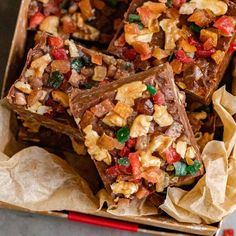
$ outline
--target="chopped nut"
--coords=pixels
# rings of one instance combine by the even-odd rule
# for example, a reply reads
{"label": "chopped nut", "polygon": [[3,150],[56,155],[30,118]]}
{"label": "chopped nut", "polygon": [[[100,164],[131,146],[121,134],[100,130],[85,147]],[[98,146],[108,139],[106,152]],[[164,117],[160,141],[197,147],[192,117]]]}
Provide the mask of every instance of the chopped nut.
{"label": "chopped nut", "polygon": [[142,96],[142,94],[146,89],[146,85],[144,84],[140,81],[136,82],[134,82],[127,84],[124,85],[119,88],[116,95],[116,100],[120,101],[128,105],[133,106],[134,104],[134,100]]}
{"label": "chopped nut", "polygon": [[124,119],[126,119],[132,114],[133,110],[130,106],[125,104],[125,103],[119,101],[115,106],[113,109],[114,113],[115,112]]}
{"label": "chopped nut", "polygon": [[156,184],[156,192],[163,192],[165,188],[169,186],[170,178],[168,174],[163,171],[161,172],[164,174],[159,177],[161,178],[158,178],[158,182]]}
{"label": "chopped nut", "polygon": [[24,93],[16,92],[15,95],[14,104],[23,106],[26,105],[27,105],[26,97]]}
{"label": "chopped nut", "polygon": [[116,113],[112,111],[110,112],[106,115],[102,121],[106,124],[110,126],[113,126],[124,127],[127,123],[126,119],[122,118],[121,116]]}
{"label": "chopped nut", "polygon": [[93,158],[98,161],[103,161],[108,165],[112,164],[111,163],[111,157],[108,151],[104,149],[99,147],[97,144],[98,139],[100,138],[96,131],[95,132],[92,128],[92,125],[89,125],[83,130],[85,134],[85,144],[88,150],[88,152],[91,156]]}
{"label": "chopped nut", "polygon": [[131,197],[130,196],[138,191],[138,184],[136,184],[132,182],[129,182],[121,181],[117,183],[116,182],[111,185],[111,188],[114,194],[122,194],[127,198]]}
{"label": "chopped nut", "polygon": [[28,107],[27,110],[31,111],[29,112],[37,113],[38,108],[43,105],[42,104],[42,102],[41,104],[38,100],[37,102],[33,104],[33,105]]}
{"label": "chopped nut", "polygon": [[59,19],[59,17],[57,16],[51,16],[53,15],[45,17],[41,24],[40,24],[39,28],[42,32],[43,31],[50,33],[54,35],[58,35]]}
{"label": "chopped nut", "polygon": [[14,87],[18,89],[20,91],[26,94],[30,94],[32,91],[31,87],[28,83],[21,81],[17,81],[14,85]]}
{"label": "chopped nut", "polygon": [[191,114],[195,119],[199,120],[203,120],[207,118],[207,113],[204,111],[200,111],[202,112],[192,112]]}
{"label": "chopped nut", "polygon": [[146,135],[149,131],[151,124],[151,120],[152,122],[153,118],[152,116],[142,115],[138,115],[135,119],[131,127],[130,132],[130,137],[135,138],[144,135]]}
{"label": "chopped nut", "polygon": [[167,108],[167,106],[163,106],[155,105],[154,107],[155,111],[153,117],[156,123],[161,127],[163,127],[171,125],[173,122],[174,121],[172,116],[168,113]]}
{"label": "chopped nut", "polygon": [[66,40],[65,43],[65,45],[69,46],[69,47],[70,56],[73,58],[81,56],[79,54],[79,52],[73,40]]}
{"label": "chopped nut", "polygon": [[38,1],[43,3],[46,4],[50,1],[48,0],[38,0]]}
{"label": "chopped nut", "polygon": [[152,153],[156,151],[158,151],[159,154],[161,154],[164,150],[168,148],[172,145],[173,139],[171,137],[164,135],[160,135],[155,137],[154,137],[150,144],[149,149]]}
{"label": "chopped nut", "polygon": [[72,146],[75,152],[79,155],[86,155],[87,151],[85,146],[82,142],[78,142],[73,138],[71,138],[71,140]]}
{"label": "chopped nut", "polygon": [[113,150],[114,148],[118,149],[122,149],[124,146],[124,145],[119,143],[118,140],[105,134],[104,134],[98,139],[97,144],[100,148],[102,148],[108,150]]}
{"label": "chopped nut", "polygon": [[192,147],[188,147],[187,149],[185,158],[186,158],[194,159],[195,157],[195,153],[196,155],[194,148]]}
{"label": "chopped nut", "polygon": [[165,33],[165,49],[167,50],[171,50],[175,49],[176,45],[176,41],[181,37],[181,30],[177,27],[178,21],[174,19],[164,19],[160,21],[160,25],[163,30]]}
{"label": "chopped nut", "polygon": [[39,100],[42,96],[43,95],[43,91],[41,90],[32,90],[32,91],[27,98],[27,102],[28,106],[32,106],[33,105],[38,101],[39,101]]}
{"label": "chopped nut", "polygon": [[217,16],[223,15],[227,12],[228,8],[227,4],[223,1],[219,0],[191,0],[191,1],[184,3],[180,8],[179,13],[189,15],[193,13],[196,8],[202,10],[206,9],[205,10],[209,9],[210,10]]}
{"label": "chopped nut", "polygon": [[39,78],[41,78],[44,72],[44,71],[48,65],[51,61],[52,60],[49,54],[49,53],[46,54],[32,61],[30,68],[30,69],[34,69],[35,73],[35,76]]}
{"label": "chopped nut", "polygon": [[52,90],[52,96],[53,100],[58,102],[64,107],[69,107],[69,98],[67,94],[63,92],[58,90],[54,90],[53,92]]}
{"label": "chopped nut", "polygon": [[146,168],[151,167],[151,166],[160,168],[161,164],[161,162],[160,158],[153,156],[149,149],[146,151],[141,151],[140,154],[141,164],[143,168]]}
{"label": "chopped nut", "polygon": [[185,154],[187,150],[187,143],[183,141],[179,141],[181,140],[177,141],[176,147],[176,151],[181,157],[182,158],[184,159],[185,158]]}
{"label": "chopped nut", "polygon": [[96,66],[94,69],[94,74],[92,78],[93,80],[98,81],[102,81],[106,78],[107,72],[107,68],[104,66]]}

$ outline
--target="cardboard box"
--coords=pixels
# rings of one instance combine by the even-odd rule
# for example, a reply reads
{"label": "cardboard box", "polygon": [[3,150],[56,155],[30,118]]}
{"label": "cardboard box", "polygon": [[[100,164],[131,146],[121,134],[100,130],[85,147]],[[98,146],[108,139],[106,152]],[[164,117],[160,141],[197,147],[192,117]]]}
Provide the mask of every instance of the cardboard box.
{"label": "cardboard box", "polygon": [[[140,225],[139,228],[139,232],[151,234],[167,236],[176,235],[215,235],[218,231],[221,223],[213,225],[196,224],[180,223],[168,216],[154,216],[132,217],[120,217],[112,215],[108,213],[104,210],[94,214],[94,216],[106,218],[135,223]],[[17,21],[14,35],[6,68],[2,89],[1,96],[4,97],[9,89],[11,84],[16,80],[19,75],[24,63],[24,58],[26,54],[26,49],[28,45],[26,45],[28,33],[27,30],[27,11],[30,0],[22,0]],[[34,212],[32,213],[47,215],[57,217],[68,218],[68,213],[62,212]],[[0,202],[0,207],[4,208],[29,212],[27,209],[24,209]]]}

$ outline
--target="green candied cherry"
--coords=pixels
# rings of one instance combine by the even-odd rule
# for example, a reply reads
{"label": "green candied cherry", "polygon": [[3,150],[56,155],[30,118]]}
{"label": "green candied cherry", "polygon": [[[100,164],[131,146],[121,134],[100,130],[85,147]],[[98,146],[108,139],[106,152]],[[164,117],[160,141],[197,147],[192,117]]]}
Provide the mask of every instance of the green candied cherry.
{"label": "green candied cherry", "polygon": [[116,137],[117,135],[118,142],[122,143],[122,144],[126,142],[129,138],[129,136],[130,132],[128,127],[122,127],[124,128],[120,128],[117,132]]}
{"label": "green candied cherry", "polygon": [[62,83],[64,79],[64,75],[60,72],[59,71],[55,71],[51,73],[49,78],[47,82],[47,84],[48,86],[56,89],[59,88]]}
{"label": "green candied cherry", "polygon": [[157,90],[154,86],[150,85],[147,85],[147,90],[150,94],[154,96],[155,94],[156,96]]}
{"label": "green candied cherry", "polygon": [[187,173],[192,175],[196,175],[196,174],[199,170],[201,166],[201,163],[197,160],[195,160],[193,165],[187,167],[186,169]]}
{"label": "green candied cherry", "polygon": [[186,171],[187,165],[183,162],[179,162],[181,161],[177,162],[176,162],[173,164],[175,168],[175,176],[180,176],[178,177],[185,176],[187,175],[187,169]]}
{"label": "green candied cherry", "polygon": [[123,157],[118,159],[118,164],[124,166],[129,166],[130,165],[130,161],[129,161],[128,157]]}

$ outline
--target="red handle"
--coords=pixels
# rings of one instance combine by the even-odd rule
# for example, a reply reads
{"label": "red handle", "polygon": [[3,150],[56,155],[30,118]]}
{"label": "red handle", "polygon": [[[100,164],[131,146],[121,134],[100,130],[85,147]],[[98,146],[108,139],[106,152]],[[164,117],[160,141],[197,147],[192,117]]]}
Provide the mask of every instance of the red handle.
{"label": "red handle", "polygon": [[122,221],[106,219],[107,218],[102,218],[89,215],[82,214],[73,212],[69,212],[67,218],[71,221],[75,221],[84,223],[91,224],[104,227],[122,230],[133,232],[138,232],[138,224],[128,223]]}

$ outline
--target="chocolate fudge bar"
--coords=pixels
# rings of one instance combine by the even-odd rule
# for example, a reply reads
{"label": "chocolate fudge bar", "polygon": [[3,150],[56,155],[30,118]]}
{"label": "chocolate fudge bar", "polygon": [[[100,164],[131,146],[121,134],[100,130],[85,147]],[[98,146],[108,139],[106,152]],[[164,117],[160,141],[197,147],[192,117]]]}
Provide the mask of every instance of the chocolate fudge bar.
{"label": "chocolate fudge bar", "polygon": [[148,71],[139,73],[128,78],[115,81],[103,87],[92,90],[89,93],[85,91],[78,96],[73,98],[70,104],[72,113],[76,120],[80,120],[78,128],[82,129],[85,136],[85,145],[96,166],[107,189],[111,192],[114,197],[122,197],[131,199],[135,197],[140,199],[156,192],[163,192],[167,186],[175,186],[185,184],[203,174],[204,169],[200,156],[198,148],[185,111],[185,97],[183,92],[179,92],[178,88],[174,84],[173,72],[169,64],[165,63]]}
{"label": "chocolate fudge bar", "polygon": [[124,61],[83,47],[79,45],[75,45],[72,40],[63,40],[59,37],[52,36],[44,34],[41,39],[40,43],[34,49],[29,51],[26,64],[20,77],[12,86],[7,97],[8,102],[11,108],[19,114],[22,119],[27,120],[34,120],[44,126],[77,138],[82,138],[78,131],[77,126],[71,114],[69,107],[69,94],[77,94],[83,90],[88,90],[94,87],[98,87],[115,80],[126,77],[135,72],[134,71],[132,64]]}
{"label": "chocolate fudge bar", "polygon": [[32,0],[29,6],[28,15],[28,25],[30,30],[37,30],[50,33],[56,36],[60,35],[64,38],[75,38],[90,41],[98,41],[101,43],[109,43],[122,20],[124,14],[128,7],[129,0],[53,0]]}
{"label": "chocolate fudge bar", "polygon": [[155,1],[133,0],[126,14],[123,22],[111,43],[108,50],[112,53],[127,60],[134,62],[137,70],[145,70],[153,66],[169,61],[174,71],[176,84],[194,99],[197,99],[204,103],[209,103],[213,92],[215,91],[219,84],[229,63],[232,54],[231,50],[235,37],[236,4],[228,0],[211,0],[163,1]]}

